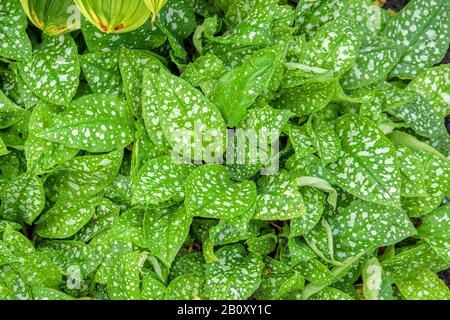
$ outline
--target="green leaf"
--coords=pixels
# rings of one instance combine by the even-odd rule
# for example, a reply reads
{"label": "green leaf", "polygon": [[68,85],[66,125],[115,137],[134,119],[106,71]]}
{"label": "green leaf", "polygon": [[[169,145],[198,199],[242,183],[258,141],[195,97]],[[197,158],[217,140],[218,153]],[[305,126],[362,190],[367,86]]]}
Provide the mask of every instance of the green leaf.
{"label": "green leaf", "polygon": [[262,94],[268,87],[274,72],[274,64],[277,58],[277,50],[269,48],[256,52],[250,59],[240,66],[230,71],[219,79],[212,93],[211,99],[219,108],[229,128],[234,127],[245,117],[248,108],[255,102],[256,98]]}
{"label": "green leaf", "polygon": [[440,280],[436,274],[429,270],[423,269],[418,272],[414,278],[396,282],[397,287],[399,288],[400,292],[405,299],[410,300],[450,300],[450,291],[446,284],[441,280]]}
{"label": "green leaf", "polygon": [[31,62],[18,62],[18,69],[20,74],[25,82],[35,95],[47,102],[59,105],[68,105],[74,96],[79,84],[80,67],[77,47],[74,41],[70,35],[62,35],[58,36],[44,36],[44,40],[42,45],[39,50],[34,52]]}
{"label": "green leaf", "polygon": [[32,51],[31,43],[27,35],[26,30],[28,24],[28,20],[21,7],[19,2],[14,0],[5,0],[0,5],[0,38],[1,42],[0,49],[0,56],[21,61],[25,61],[30,59]]}
{"label": "green leaf", "polygon": [[143,301],[144,300],[162,300],[164,297],[164,295],[166,288],[162,283],[154,278],[150,275],[145,275],[142,280],[142,287],[141,292]]}
{"label": "green leaf", "polygon": [[366,118],[360,116],[348,114],[338,119],[336,123],[336,129],[342,144],[342,152],[341,157],[337,163],[330,166],[336,179],[337,184],[347,192],[366,201],[378,204],[399,207],[400,203],[401,183],[401,177],[397,165],[397,161],[395,149],[390,142],[376,126],[373,122]]}
{"label": "green leaf", "polygon": [[2,190],[0,211],[3,218],[31,224],[42,211],[44,209],[45,201],[45,195],[41,180],[37,177],[28,173],[24,173],[9,182]]}
{"label": "green leaf", "polygon": [[396,77],[409,79],[413,78],[424,69],[433,65],[441,61],[447,51],[450,40],[450,24],[448,23],[450,15],[450,4],[447,0],[423,1],[415,0],[411,2],[392,19],[388,23],[384,30],[384,34],[395,41],[397,46],[402,52],[402,59],[391,73],[391,77]]}
{"label": "green leaf", "polygon": [[59,300],[74,300],[74,298],[58,290],[52,288],[42,287],[33,287],[32,290],[32,295],[34,300],[54,300],[52,301]]}
{"label": "green leaf", "polygon": [[107,186],[113,182],[119,170],[123,156],[123,151],[115,151],[110,153],[98,155],[89,155],[75,158],[60,166],[47,177],[44,184],[47,197],[55,202],[59,201],[91,197],[104,190]]}
{"label": "green leaf", "polygon": [[159,23],[164,24],[173,35],[178,39],[182,41],[188,37],[195,29],[197,25],[196,20],[193,4],[190,0],[168,0],[166,4],[159,14]]}
{"label": "green leaf", "polygon": [[354,202],[348,207],[342,210],[339,215],[330,220],[330,224],[333,231],[333,239],[337,257],[346,259],[345,258],[356,255],[367,250],[394,244],[408,237],[416,235],[417,231],[407,215],[401,210],[363,202]]}
{"label": "green leaf", "polygon": [[189,274],[180,276],[171,281],[166,290],[164,298],[167,300],[198,300],[204,297],[204,285],[205,279],[203,275],[199,274]]}
{"label": "green leaf", "polygon": [[138,252],[131,252],[133,253],[118,255],[112,262],[107,285],[108,297],[112,300],[138,300],[142,299],[140,288],[140,272],[143,262],[142,260],[145,259],[145,254],[141,254]]}
{"label": "green leaf", "polygon": [[15,124],[24,119],[24,117],[21,111],[22,109],[15,104],[0,90],[0,129],[8,128]]}
{"label": "green leaf", "polygon": [[256,211],[253,219],[264,220],[288,220],[299,217],[305,214],[305,208],[302,196],[298,189],[294,180],[292,180],[286,171],[280,171],[277,175],[262,177],[258,182],[258,194],[256,200]]}
{"label": "green leaf", "polygon": [[86,225],[93,216],[95,212],[95,208],[99,203],[101,199],[95,198],[85,199],[67,202],[65,201],[56,203],[51,209],[44,213],[36,223],[36,228],[35,230],[38,235],[44,238],[54,239],[71,237],[81,229],[85,225]]}
{"label": "green leaf", "polygon": [[157,257],[169,268],[181,247],[185,241],[188,235],[192,221],[192,217],[187,213],[183,206],[179,208],[163,209],[147,211],[145,214],[143,226],[147,245],[151,253]]}
{"label": "green leaf", "polygon": [[334,281],[334,276],[332,272],[323,264],[319,260],[315,259],[310,259],[310,260],[303,262],[295,267],[296,270],[310,282],[317,285],[326,285]]}
{"label": "green leaf", "polygon": [[218,165],[212,164],[201,166],[194,170],[189,176],[186,181],[185,187],[186,197],[185,204],[187,212],[192,215],[207,218],[230,219],[249,211],[253,207],[256,197],[256,188],[254,183],[250,181],[246,181],[239,183],[232,181],[228,178],[225,167]]}
{"label": "green leaf", "polygon": [[135,50],[124,48],[120,49],[120,70],[123,80],[123,89],[125,93],[132,112],[138,118],[141,114],[142,109],[143,85],[143,78],[144,70],[148,69],[156,73],[160,68],[164,68],[165,61],[159,56],[151,52],[140,50]]}
{"label": "green leaf", "polygon": [[133,194],[132,203],[134,204],[149,205],[170,204],[184,199],[184,183],[189,174],[194,168],[193,166],[182,164],[177,164],[173,162],[170,156],[163,156],[151,160],[145,163],[139,171],[133,181]]}
{"label": "green leaf", "polygon": [[206,275],[205,294],[206,298],[213,300],[240,300],[249,298],[253,294],[260,284],[260,280],[263,264],[260,257],[251,253],[247,253],[241,245],[225,246],[215,253],[221,260],[207,265],[206,270]]}
{"label": "green leaf", "polygon": [[431,213],[424,217],[420,226],[417,231],[439,256],[449,264],[450,264],[450,253],[448,249],[450,241],[450,229],[449,225],[450,219],[450,205],[445,205],[435,210]]}
{"label": "green leaf", "polygon": [[306,130],[310,136],[311,142],[318,154],[322,161],[322,165],[325,166],[331,163],[335,162],[339,159],[341,151],[341,146],[340,141],[333,127],[329,125],[328,121],[317,119],[311,117],[306,126]]}
{"label": "green leaf", "polygon": [[56,142],[68,147],[82,149],[91,152],[109,152],[126,146],[134,140],[134,121],[127,104],[113,96],[100,94],[101,95],[86,95],[70,104],[68,108],[62,113],[56,116],[52,122],[42,131],[38,133],[38,137],[54,142]]}
{"label": "green leaf", "polygon": [[363,294],[366,300],[380,300],[380,294],[383,278],[383,270],[381,265],[376,257],[371,257],[373,258],[368,259],[364,266],[362,274],[363,284]]}
{"label": "green leaf", "polygon": [[56,117],[62,112],[62,108],[43,102],[39,102],[34,108],[31,115],[29,124],[30,134],[25,143],[25,154],[29,171],[34,172],[38,174],[48,172],[58,165],[72,158],[78,153],[78,149],[66,147],[62,144],[42,139],[37,135],[47,128],[53,120]]}
{"label": "green leaf", "polygon": [[352,297],[341,291],[335,288],[331,287],[327,287],[315,294],[310,297],[309,300],[328,300],[326,301],[335,300],[354,300]]}
{"label": "green leaf", "polygon": [[248,247],[248,251],[257,254],[265,255],[275,250],[277,242],[277,237],[273,234],[268,234],[261,236],[256,238],[256,237],[251,238],[246,241],[246,243]]}
{"label": "green leaf", "polygon": [[98,52],[90,53],[80,56],[80,62],[85,78],[94,94],[110,94],[116,96],[122,96],[122,78],[120,74],[119,63],[119,51],[112,51],[110,52]]}
{"label": "green leaf", "polygon": [[[158,74],[148,70],[144,71],[143,100],[143,116],[147,131],[154,142],[161,145],[163,138],[173,149],[173,155],[184,157],[189,159],[211,161],[222,157],[223,149],[223,141],[226,134],[226,127],[218,109],[199,91],[193,87],[187,82],[160,69]],[[201,138],[201,142],[196,141]]]}

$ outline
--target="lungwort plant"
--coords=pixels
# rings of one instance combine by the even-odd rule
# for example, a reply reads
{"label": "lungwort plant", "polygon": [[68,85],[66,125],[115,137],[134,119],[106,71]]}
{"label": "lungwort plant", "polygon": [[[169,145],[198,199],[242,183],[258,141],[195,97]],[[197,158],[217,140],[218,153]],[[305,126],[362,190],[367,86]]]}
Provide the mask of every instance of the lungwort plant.
{"label": "lungwort plant", "polygon": [[336,300],[450,299],[449,289],[437,274],[450,267],[450,138],[444,121],[450,112],[450,65],[441,63],[450,43],[450,2],[446,0],[413,0],[399,13],[383,10],[370,0],[230,0],[106,1],[98,0],[38,1],[0,0],[0,299],[293,299]]}

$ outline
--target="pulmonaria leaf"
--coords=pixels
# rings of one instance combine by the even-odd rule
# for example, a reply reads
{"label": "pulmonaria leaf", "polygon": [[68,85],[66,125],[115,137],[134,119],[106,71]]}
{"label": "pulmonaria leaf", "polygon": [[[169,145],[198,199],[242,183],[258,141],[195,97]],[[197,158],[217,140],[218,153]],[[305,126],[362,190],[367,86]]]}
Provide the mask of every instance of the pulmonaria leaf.
{"label": "pulmonaria leaf", "polygon": [[187,275],[183,275],[176,278],[171,281],[166,290],[164,298],[168,300],[201,300],[204,296],[204,284],[205,280],[204,275],[200,274],[189,274]]}
{"label": "pulmonaria leaf", "polygon": [[416,0],[411,2],[392,19],[388,23],[385,28],[384,34],[395,41],[398,48],[402,50],[402,59],[391,73],[391,77],[397,77],[407,79],[413,78],[424,69],[432,66],[441,61],[447,51],[450,40],[450,26],[449,22],[450,14],[450,3],[445,0],[426,1],[426,3]]}
{"label": "pulmonaria leaf", "polygon": [[329,165],[335,176],[337,184],[344,190],[357,197],[369,202],[396,207],[400,207],[401,177],[398,169],[396,153],[394,148],[390,142],[376,126],[373,122],[366,118],[360,116],[348,114],[340,118],[336,121],[336,130],[342,145],[342,152],[341,157],[336,164]]}
{"label": "pulmonaria leaf", "polygon": [[0,5],[0,38],[1,42],[0,49],[0,56],[19,61],[26,61],[31,58],[32,50],[31,43],[27,35],[26,30],[28,23],[27,18],[23,11],[19,2],[14,0],[5,0]]}
{"label": "pulmonaria leaf", "polygon": [[109,94],[120,97],[122,94],[122,78],[120,74],[119,63],[119,51],[111,51],[109,52],[98,52],[90,53],[80,56],[80,61],[83,73],[93,93],[100,94]]}
{"label": "pulmonaria leaf", "polygon": [[106,229],[105,234],[100,233],[98,237],[105,236],[107,240],[113,243],[118,242],[126,244],[129,244],[128,247],[132,246],[132,244],[144,248],[147,246],[146,243],[143,227],[145,212],[142,208],[138,207],[134,207],[129,209],[120,216],[113,224],[110,229]]}
{"label": "pulmonaria leaf", "polygon": [[144,275],[143,279],[142,280],[142,285],[141,292],[143,301],[144,300],[162,300],[164,297],[165,292],[166,288],[161,282],[157,280],[151,275]]}
{"label": "pulmonaria leaf", "polygon": [[273,234],[267,234],[256,238],[256,237],[251,238],[246,241],[247,247],[248,245],[248,251],[257,254],[266,255],[270,253],[275,250],[277,242],[277,237]]}
{"label": "pulmonaria leaf", "polygon": [[373,258],[368,259],[363,268],[362,274],[363,284],[363,293],[364,297],[368,300],[380,300],[380,292],[382,289],[383,275],[383,271],[381,265],[376,257],[371,257]]}
{"label": "pulmonaria leaf", "polygon": [[82,149],[91,152],[109,152],[126,146],[134,140],[134,120],[126,103],[110,95],[106,95],[102,94],[98,95],[93,94],[84,96],[72,102],[64,112],[55,117],[48,127],[38,134],[38,137],[54,142],[62,144],[68,147]]}
{"label": "pulmonaria leaf", "polygon": [[419,235],[423,236],[425,240],[442,259],[446,261],[446,263],[450,263],[450,253],[448,249],[450,241],[450,230],[449,226],[450,218],[450,205],[447,204],[435,210],[431,213],[427,215],[423,218],[422,223],[418,229]]}
{"label": "pulmonaria leaf", "polygon": [[354,202],[348,207],[341,211],[340,214],[334,217],[330,221],[330,225],[333,231],[333,239],[336,250],[336,256],[344,259],[356,255],[369,249],[374,249],[379,247],[391,245],[409,237],[418,234],[407,214],[401,210],[385,207],[380,205],[362,202]]}
{"label": "pulmonaria leaf", "polygon": [[180,251],[174,260],[172,265],[169,277],[170,281],[182,275],[197,274],[204,274],[205,268],[205,262],[201,252],[194,252],[190,253],[187,251]]}
{"label": "pulmonaria leaf", "polygon": [[122,34],[103,33],[83,17],[81,17],[81,29],[88,48],[90,52],[98,52],[100,51],[105,52],[119,49],[124,47],[132,49],[140,49],[151,50],[160,46],[163,45],[167,38],[161,30],[156,26],[152,27],[146,24],[133,31]]}
{"label": "pulmonaria leaf", "polygon": [[182,245],[185,241],[188,235],[192,221],[192,217],[186,211],[184,207],[165,209],[156,209],[147,211],[145,214],[143,227],[147,245],[151,253],[157,257],[168,267],[171,265]]}
{"label": "pulmonaria leaf", "polygon": [[408,300],[450,300],[450,291],[446,284],[433,272],[426,269],[422,269],[416,274],[414,278],[406,279],[395,283],[404,298]]}
{"label": "pulmonaria leaf", "polygon": [[221,260],[207,265],[206,270],[205,298],[213,300],[240,300],[249,298],[253,294],[260,284],[261,273],[263,268],[263,263],[260,256],[248,252],[240,245],[225,246],[215,253]]}
{"label": "pulmonaria leaf", "polygon": [[32,287],[32,292],[33,300],[54,300],[52,301],[59,300],[75,300],[75,298],[68,295],[58,290],[51,288],[44,287],[40,287],[34,286],[36,287]]}
{"label": "pulmonaria leaf", "polygon": [[379,81],[385,80],[390,72],[401,58],[401,51],[392,39],[382,39],[378,39],[361,48],[361,50],[350,72],[343,78],[342,85],[344,89],[352,90],[373,84]]}
{"label": "pulmonaria leaf", "polygon": [[22,280],[12,282],[13,284],[24,283],[31,286],[38,285],[52,287],[57,286],[61,280],[61,272],[50,260],[46,255],[40,252],[36,251],[32,243],[22,234],[17,231],[13,231],[11,227],[7,227],[3,235],[3,243],[5,247],[16,259],[8,264],[12,270],[18,273],[18,277]]}
{"label": "pulmonaria leaf", "polygon": [[84,225],[86,225],[93,216],[95,212],[95,207],[100,203],[101,199],[94,197],[96,198],[85,199],[67,202],[66,201],[57,203],[50,209],[42,215],[36,223],[36,233],[43,238],[54,239],[61,239],[70,237],[77,233]]}
{"label": "pulmonaria leaf", "polygon": [[44,186],[48,198],[53,201],[60,201],[91,197],[104,190],[115,179],[120,168],[123,156],[123,151],[119,150],[106,154],[77,157],[68,161],[59,167],[48,176],[45,181]]}
{"label": "pulmonaria leaf", "polygon": [[143,117],[146,125],[147,133],[151,134],[150,138],[155,142],[161,144],[162,137],[173,149],[172,154],[182,158],[212,162],[218,158],[222,158],[224,139],[226,135],[226,128],[222,116],[214,104],[199,91],[184,80],[175,76],[160,68],[158,74],[147,69],[144,73],[143,98]]}
{"label": "pulmonaria leaf", "polygon": [[281,90],[280,96],[274,103],[274,107],[289,110],[297,116],[307,115],[324,109],[333,99],[336,94],[339,83],[334,79],[325,79],[321,81],[314,81],[306,83],[305,85]]}
{"label": "pulmonaria leaf", "polygon": [[247,61],[240,66],[233,69],[221,77],[218,81],[212,93],[211,98],[214,103],[218,106],[229,128],[234,127],[246,116],[247,110],[264,91],[268,88],[275,69],[274,65],[277,58],[277,51],[270,48],[264,49],[257,52]]}
{"label": "pulmonaria leaf", "polygon": [[448,268],[447,262],[440,257],[427,243],[423,243],[416,246],[408,247],[405,248],[394,256],[387,259],[381,262],[384,271],[391,282],[398,282],[413,277],[422,269],[428,269],[437,272],[444,270]]}
{"label": "pulmonaria leaf", "polygon": [[325,166],[331,163],[335,162],[339,159],[341,151],[341,146],[339,138],[336,133],[333,127],[327,121],[320,119],[316,119],[313,117],[311,117],[306,126],[306,129],[310,137],[312,144],[317,152],[322,161],[322,165]]}
{"label": "pulmonaria leaf", "polygon": [[338,289],[331,287],[326,287],[310,297],[309,296],[309,300],[324,300],[328,301],[333,300],[354,300],[354,298],[353,298],[344,292]]}
{"label": "pulmonaria leaf", "polygon": [[41,180],[32,174],[28,173],[24,173],[9,182],[3,189],[1,199],[0,214],[3,218],[20,222],[24,222],[31,225],[35,219],[41,212],[44,208],[45,202],[45,195]]}
{"label": "pulmonaria leaf", "polygon": [[94,236],[107,229],[110,228],[119,217],[121,208],[117,205],[111,201],[107,199],[103,199],[101,203],[98,205],[92,218],[74,237],[75,240],[78,240],[86,243],[90,241]]}
{"label": "pulmonaria leaf", "polygon": [[112,261],[107,285],[108,297],[113,300],[138,300],[142,299],[140,288],[140,273],[143,262],[144,255],[136,252],[119,255]]}
{"label": "pulmonaria leaf", "polygon": [[334,276],[332,272],[322,263],[316,259],[311,259],[301,263],[295,267],[295,271],[296,270],[310,282],[317,285],[326,285],[334,281]]}
{"label": "pulmonaria leaf", "polygon": [[276,175],[272,176],[262,177],[258,182],[258,193],[256,201],[256,206],[254,219],[263,220],[288,220],[299,217],[305,214],[305,208],[303,198],[295,182],[286,171],[281,171]]}
{"label": "pulmonaria leaf", "polygon": [[74,41],[69,34],[52,37],[53,36],[44,36],[44,40],[41,48],[33,53],[33,59],[29,62],[22,62],[18,63],[18,69],[22,78],[35,95],[45,101],[59,105],[68,105],[74,96],[79,84],[80,67],[77,47]]}
{"label": "pulmonaria leaf", "polygon": [[148,69],[156,73],[161,68],[165,68],[164,64],[165,62],[163,58],[151,52],[141,50],[137,50],[122,48],[120,51],[120,70],[123,80],[123,89],[126,95],[127,100],[134,115],[139,118],[141,116],[142,108],[142,99],[143,93],[142,89],[143,85],[143,76],[144,70]]}
{"label": "pulmonaria leaf", "polygon": [[419,197],[426,196],[426,186],[425,182],[426,166],[427,163],[421,156],[419,152],[415,152],[411,149],[407,147],[401,146],[397,146],[397,155],[400,173],[401,173],[402,181],[401,187],[402,187],[401,195],[404,197]]}
{"label": "pulmonaria leaf", "polygon": [[305,209],[305,214],[299,217],[292,219],[290,223],[290,228],[291,236],[299,236],[312,230],[317,223],[319,222],[321,217],[324,210],[325,202],[325,194],[320,191],[310,187],[304,187],[300,189],[303,198]]}
{"label": "pulmonaria leaf", "polygon": [[15,124],[24,119],[24,116],[21,108],[14,103],[0,90],[0,129],[8,128]]}
{"label": "pulmonaria leaf", "polygon": [[59,267],[62,273],[69,276],[74,276],[74,273],[79,271],[79,277],[83,279],[96,270],[101,261],[95,251],[90,247],[84,243],[70,240],[53,240],[43,242],[38,248],[39,251],[45,253],[55,265]]}
{"label": "pulmonaria leaf", "polygon": [[186,179],[195,166],[184,164],[177,164],[173,162],[170,156],[163,156],[151,160],[145,163],[134,178],[133,185],[133,194],[132,203],[143,205],[156,205],[165,204],[169,205],[173,203],[184,199],[184,184]]}
{"label": "pulmonaria leaf", "polygon": [[201,166],[196,169],[188,176],[185,186],[186,197],[185,204],[187,212],[193,216],[197,216],[206,218],[229,219],[239,216],[247,212],[253,207],[256,197],[256,187],[254,183],[250,181],[246,181],[239,183],[231,181],[228,177],[225,167],[214,164]]}
{"label": "pulmonaria leaf", "polygon": [[431,138],[436,137],[445,138],[448,134],[445,125],[445,118],[448,114],[450,109],[450,64],[440,66],[428,69],[420,73],[406,88],[412,92],[414,100],[406,104],[392,112],[397,116],[406,121],[412,128],[415,131],[422,136]]}
{"label": "pulmonaria leaf", "polygon": [[168,0],[166,4],[159,14],[159,23],[164,24],[169,31],[178,39],[181,41],[185,40],[191,33],[193,33],[197,25],[193,4],[191,1],[185,0]]}
{"label": "pulmonaria leaf", "polygon": [[56,166],[72,158],[77,154],[79,150],[74,148],[70,148],[58,143],[52,142],[38,137],[38,134],[47,128],[52,121],[56,117],[62,112],[62,108],[42,101],[40,101],[34,108],[30,117],[29,126],[30,130],[30,134],[25,143],[25,154],[27,161],[28,170],[39,174],[51,171]]}

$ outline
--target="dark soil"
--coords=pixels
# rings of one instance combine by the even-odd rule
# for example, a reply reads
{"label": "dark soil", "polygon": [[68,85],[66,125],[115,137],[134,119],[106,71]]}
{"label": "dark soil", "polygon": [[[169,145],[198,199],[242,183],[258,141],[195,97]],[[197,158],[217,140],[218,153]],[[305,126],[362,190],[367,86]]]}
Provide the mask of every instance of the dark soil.
{"label": "dark soil", "polygon": [[[383,8],[390,9],[397,11],[401,10],[409,1],[410,0],[387,0]],[[438,274],[438,275],[447,285],[450,289],[450,268],[446,270],[439,273]],[[445,64],[450,63],[450,47],[446,55],[443,60],[440,64]],[[450,135],[450,115],[448,115],[446,119],[446,125],[449,133]]]}

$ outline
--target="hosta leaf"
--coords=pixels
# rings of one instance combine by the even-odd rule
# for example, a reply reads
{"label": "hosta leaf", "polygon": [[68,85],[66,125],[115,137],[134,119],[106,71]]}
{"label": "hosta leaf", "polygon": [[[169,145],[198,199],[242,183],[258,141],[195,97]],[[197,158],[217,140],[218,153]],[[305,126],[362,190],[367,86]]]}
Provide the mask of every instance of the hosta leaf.
{"label": "hosta leaf", "polygon": [[446,284],[434,273],[429,270],[423,269],[417,273],[415,277],[410,279],[406,279],[402,281],[396,282],[397,287],[399,288],[400,292],[405,299],[410,300],[450,300],[450,291]]}
{"label": "hosta leaf", "polygon": [[30,59],[32,51],[31,43],[27,35],[26,30],[28,22],[27,18],[22,9],[19,2],[14,0],[5,0],[0,5],[0,38],[1,42],[0,49],[0,55],[7,58],[21,61],[25,61]]}
{"label": "hosta leaf", "polygon": [[408,237],[416,235],[416,231],[412,223],[409,218],[402,210],[390,208],[375,204],[360,202],[355,202],[341,212],[329,222],[333,231],[333,239],[337,257],[342,258],[346,258],[358,254],[371,248],[375,248],[394,244]]}
{"label": "hosta leaf", "polygon": [[376,126],[375,124],[366,118],[355,115],[347,115],[338,119],[336,123],[336,130],[341,141],[342,145],[342,152],[341,157],[337,163],[330,166],[335,176],[337,184],[343,189],[353,195],[369,202],[392,206],[399,206],[401,187],[401,177],[397,167],[397,161],[395,149],[390,142]]}
{"label": "hosta leaf", "polygon": [[199,167],[192,172],[187,179],[185,187],[186,197],[185,204],[187,212],[192,215],[208,218],[231,219],[249,211],[253,207],[256,197],[256,188],[254,183],[250,181],[245,181],[241,183],[232,182],[227,176],[226,169],[222,166],[213,164]]}
{"label": "hosta leaf", "polygon": [[99,203],[101,199],[95,198],[85,199],[76,201],[64,202],[57,202],[51,209],[44,213],[36,223],[36,233],[40,236],[44,238],[54,239],[71,237],[81,229],[85,225],[86,225],[93,216],[95,212],[95,208]]}
{"label": "hosta leaf", "polygon": [[100,52],[90,53],[80,56],[80,63],[87,82],[93,93],[102,94],[111,94],[115,96],[122,96],[122,78],[120,74],[119,63],[119,51],[112,51],[110,52]]}
{"label": "hosta leaf", "polygon": [[165,295],[165,299],[170,300],[198,300],[204,297],[204,285],[205,279],[203,275],[199,274],[189,274],[180,276],[171,281],[166,290]]}
{"label": "hosta leaf", "polygon": [[388,23],[384,31],[387,36],[395,41],[399,49],[401,49],[403,57],[401,61],[391,73],[391,77],[396,77],[409,79],[414,77],[425,68],[430,67],[441,60],[447,51],[450,40],[450,3],[445,0],[435,0],[425,2],[417,0],[411,2],[392,19]]}
{"label": "hosta leaf", "polygon": [[25,222],[28,224],[32,224],[35,219],[41,212],[44,208],[45,202],[45,195],[42,183],[38,177],[28,173],[25,173],[12,180],[3,188],[1,198],[0,215],[4,218],[21,222]]}
{"label": "hosta leaf", "polygon": [[143,226],[148,248],[149,248],[151,253],[157,257],[169,268],[188,235],[191,223],[192,223],[192,218],[186,211],[183,206],[179,208],[153,210],[145,212],[144,222]]}
{"label": "hosta leaf", "polygon": [[187,177],[194,167],[186,164],[177,164],[173,162],[170,156],[163,156],[149,161],[141,168],[134,179],[133,186],[133,203],[142,205],[149,204],[155,205],[168,203],[169,204],[180,201],[184,198],[184,184]]}
{"label": "hosta leaf", "polygon": [[45,36],[42,46],[39,50],[34,52],[31,62],[19,62],[18,68],[23,79],[34,94],[45,101],[59,105],[68,105],[74,96],[79,84],[80,67],[76,44],[70,35],[62,35],[54,37]]}
{"label": "hosta leaf", "polygon": [[143,263],[142,259],[146,257],[138,252],[131,252],[133,253],[119,255],[113,260],[108,278],[107,289],[109,298],[113,300],[138,300],[142,298],[140,288],[140,270]]}
{"label": "hosta leaf", "polygon": [[137,117],[141,116],[142,104],[142,98],[143,74],[145,69],[149,69],[153,72],[158,72],[159,68],[165,68],[161,57],[151,52],[140,50],[135,50],[123,48],[120,51],[120,70],[123,80],[123,89],[126,95],[128,102],[133,113]]}
{"label": "hosta leaf", "polygon": [[235,127],[245,116],[248,108],[255,102],[256,98],[266,90],[272,77],[274,70],[274,64],[277,57],[277,51],[270,48],[256,52],[250,59],[240,66],[230,71],[220,78],[217,83],[215,88],[212,93],[212,100],[219,108],[226,122],[228,127]]}
{"label": "hosta leaf", "polygon": [[229,300],[246,299],[250,297],[258,287],[260,283],[261,272],[263,267],[263,264],[260,257],[251,253],[247,253],[243,247],[238,245],[224,247],[215,253],[221,260],[207,265],[206,272],[205,297],[212,300]]}
{"label": "hosta leaf", "polygon": [[[156,142],[160,141],[163,137],[174,149],[172,153],[190,159],[211,161],[223,155],[223,141],[226,129],[223,119],[219,111],[202,93],[185,81],[170,74],[166,71],[160,69],[158,74],[148,70],[144,71],[143,102],[143,114],[147,132],[154,135],[149,137]],[[197,141],[200,137],[202,139],[201,143]]]}
{"label": "hosta leaf", "polygon": [[274,176],[269,176],[261,178],[258,183],[258,193],[256,201],[256,211],[253,219],[266,220],[287,220],[299,217],[305,214],[305,210],[303,198],[297,187],[295,182],[291,179],[286,171],[281,171],[280,173]]}
{"label": "hosta leaf", "polygon": [[95,155],[90,155],[81,157],[77,157],[68,161],[50,174],[46,179],[44,186],[48,197],[53,201],[58,201],[70,199],[87,198],[96,194],[105,189],[115,178],[120,168],[123,155],[123,151],[115,151],[107,154]]}
{"label": "hosta leaf", "polygon": [[25,143],[25,153],[27,161],[28,170],[38,173],[48,172],[56,166],[74,157],[78,153],[78,149],[66,147],[62,144],[46,140],[38,137],[39,133],[46,129],[53,120],[56,117],[62,112],[62,108],[43,102],[39,102],[34,108],[30,118],[29,126],[30,130],[30,134]]}
{"label": "hosta leaf", "polygon": [[38,134],[39,137],[50,141],[59,143],[68,147],[82,149],[91,152],[109,152],[126,146],[134,140],[134,121],[126,103],[110,95],[98,94],[100,95],[88,95],[76,100],[62,113],[55,117],[48,127]]}

